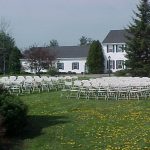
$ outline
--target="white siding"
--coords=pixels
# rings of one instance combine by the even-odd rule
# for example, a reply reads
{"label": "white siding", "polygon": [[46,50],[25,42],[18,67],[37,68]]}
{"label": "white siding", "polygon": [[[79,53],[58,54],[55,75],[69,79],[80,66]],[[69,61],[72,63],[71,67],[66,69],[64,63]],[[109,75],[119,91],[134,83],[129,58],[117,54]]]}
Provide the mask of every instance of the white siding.
{"label": "white siding", "polygon": [[[60,69],[59,68],[59,72],[73,72],[80,73],[85,72],[85,68],[86,58],[61,58],[63,59],[59,58],[58,58],[56,62],[56,66],[57,66],[57,62],[62,63],[64,63],[64,70]],[[79,69],[72,69],[72,63],[75,63],[73,62],[78,62],[79,64]]]}
{"label": "white siding", "polygon": [[[107,68],[107,62],[109,55],[111,57],[110,60],[114,60],[115,62],[115,68],[110,70],[112,70],[114,72],[122,69],[116,69],[116,60],[124,60],[124,61],[128,59],[125,57],[126,53],[125,51],[123,52],[116,52],[116,45],[124,45],[125,47],[125,43],[109,43],[107,44],[103,44],[103,48],[105,60],[105,71],[106,73],[108,69]],[[114,48],[114,52],[107,52],[107,45],[111,46],[114,45],[115,45]]]}

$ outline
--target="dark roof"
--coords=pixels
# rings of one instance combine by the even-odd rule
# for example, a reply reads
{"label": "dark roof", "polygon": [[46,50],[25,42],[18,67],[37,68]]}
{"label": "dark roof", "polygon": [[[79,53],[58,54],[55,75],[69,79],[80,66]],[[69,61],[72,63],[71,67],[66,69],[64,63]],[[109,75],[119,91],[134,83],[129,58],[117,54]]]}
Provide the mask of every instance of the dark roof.
{"label": "dark roof", "polygon": [[42,48],[43,49],[48,49],[53,53],[55,54],[57,58],[80,58],[87,57],[88,55],[89,50],[89,46],[58,46],[58,47]]}
{"label": "dark roof", "polygon": [[89,50],[89,46],[60,46],[62,47],[58,47],[54,48],[56,49],[56,52],[57,58],[78,58],[87,57],[88,55]]}
{"label": "dark roof", "polygon": [[126,43],[127,39],[126,40],[126,35],[129,35],[129,32],[128,34],[126,30],[111,30],[103,41],[102,43]]}

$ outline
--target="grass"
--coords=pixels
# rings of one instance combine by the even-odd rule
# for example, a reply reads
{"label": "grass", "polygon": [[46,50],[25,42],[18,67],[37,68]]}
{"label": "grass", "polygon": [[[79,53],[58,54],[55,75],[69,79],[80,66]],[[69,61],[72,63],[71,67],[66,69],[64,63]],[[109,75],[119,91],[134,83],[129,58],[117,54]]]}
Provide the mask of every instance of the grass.
{"label": "grass", "polygon": [[150,101],[111,101],[107,102],[103,100],[88,100],[64,99],[66,98],[60,99],[60,92],[49,92],[51,93],[34,94],[25,96],[21,96],[21,98],[29,107],[29,124],[26,128],[24,134],[18,139],[20,139],[14,148],[14,149],[29,150],[107,150],[115,150],[113,149],[122,150],[127,150],[148,149],[150,142],[149,136],[150,126],[150,121],[149,117],[150,113]]}

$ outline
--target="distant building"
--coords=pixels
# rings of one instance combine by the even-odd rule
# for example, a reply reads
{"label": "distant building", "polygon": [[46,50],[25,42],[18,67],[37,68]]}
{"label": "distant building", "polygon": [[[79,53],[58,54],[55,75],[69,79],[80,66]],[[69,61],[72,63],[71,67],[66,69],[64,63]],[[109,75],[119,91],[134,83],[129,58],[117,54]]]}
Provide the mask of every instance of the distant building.
{"label": "distant building", "polygon": [[59,71],[60,72],[70,72],[81,73],[86,72],[86,60],[88,55],[89,47],[90,46],[60,46],[62,47],[57,47],[55,48],[56,54],[56,59],[57,57],[55,64],[57,68]]}
{"label": "distant building", "polygon": [[[53,64],[59,71],[60,72],[68,73],[69,72],[82,73],[87,72],[86,62],[90,46],[59,46],[58,47],[42,48],[43,49],[48,49],[54,53],[55,53],[56,57],[56,59],[53,63]],[[125,69],[126,67],[124,64],[127,59],[125,56],[126,54],[125,50],[126,44],[126,39],[125,35],[128,33],[124,30],[111,30],[103,41],[102,44],[105,60],[104,64],[105,66],[105,72],[108,72],[109,68],[112,72],[115,72],[119,70]],[[34,72],[34,70],[30,70],[29,67],[29,63],[24,59],[22,59],[22,65],[26,72]],[[42,72],[46,72],[46,70],[42,70]]]}
{"label": "distant building", "polygon": [[104,52],[105,60],[105,71],[108,71],[109,70],[109,66],[112,72],[115,72],[119,70],[125,69],[127,67],[124,64],[127,59],[125,56],[126,54],[125,50],[126,44],[126,36],[128,33],[124,30],[111,30],[103,41],[102,44]]}
{"label": "distant building", "polygon": [[[70,72],[78,73],[82,73],[86,72],[86,60],[88,55],[89,47],[90,46],[57,46],[59,47],[41,48],[44,49],[48,49],[53,53],[55,54],[56,59],[53,63],[53,67],[54,65],[59,71],[60,72],[68,73],[68,72],[72,73]],[[34,69],[31,70],[29,67],[29,62],[28,62],[24,59],[22,59],[21,62],[25,72],[29,72],[34,73]],[[45,72],[45,70],[41,70],[41,72]]]}

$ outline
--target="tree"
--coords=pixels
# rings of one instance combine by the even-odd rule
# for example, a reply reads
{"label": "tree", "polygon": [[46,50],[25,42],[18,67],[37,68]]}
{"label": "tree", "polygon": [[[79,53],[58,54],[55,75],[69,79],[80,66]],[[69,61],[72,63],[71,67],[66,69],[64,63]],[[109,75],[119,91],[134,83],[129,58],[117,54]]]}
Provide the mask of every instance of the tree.
{"label": "tree", "polygon": [[28,49],[30,50],[25,50],[23,56],[24,54],[25,60],[26,58],[28,63],[29,61],[29,67],[30,69],[35,71],[36,74],[40,74],[41,70],[44,69],[49,69],[52,65],[52,63],[55,59],[55,53],[50,50],[49,48],[36,47],[32,47],[30,48]]}
{"label": "tree", "polygon": [[127,36],[127,46],[126,51],[127,55],[126,56],[128,59],[126,63],[126,65],[129,69],[131,74],[134,76],[149,76],[150,74],[150,4],[148,0],[140,0],[140,4],[138,6],[137,4],[138,13],[134,12],[136,18],[133,18],[133,23],[129,25],[127,31],[130,35],[131,36]]}
{"label": "tree", "polygon": [[92,39],[90,38],[84,37],[86,36],[82,36],[80,39],[80,46],[89,45],[92,43]]}
{"label": "tree", "polygon": [[[9,61],[11,56],[12,51],[17,48],[18,50],[20,50],[16,47],[14,38],[10,36],[10,34],[8,32],[9,25],[5,20],[3,17],[0,22],[0,70],[1,74],[3,71],[4,75],[5,73],[9,73],[10,71],[9,69],[11,64],[8,64],[13,62]],[[18,53],[19,55],[13,58],[15,63],[15,61],[18,62],[20,61],[20,54]]]}
{"label": "tree", "polygon": [[20,62],[21,54],[20,50],[16,47],[14,47],[11,51],[9,58],[9,71],[11,74],[15,74],[15,73],[19,74],[21,69],[21,63]]}
{"label": "tree", "polygon": [[10,26],[10,22],[9,22],[3,17],[1,17],[0,20],[0,32],[9,33]]}
{"label": "tree", "polygon": [[90,44],[90,48],[87,59],[87,64],[89,73],[95,73],[93,74],[103,73],[104,71],[104,57],[102,49],[102,47],[99,41],[93,41],[91,45]]}
{"label": "tree", "polygon": [[9,56],[11,52],[11,51],[15,45],[14,39],[8,34],[7,34],[4,32],[0,32],[0,68],[1,72],[5,73],[6,71],[8,74],[9,70]]}
{"label": "tree", "polygon": [[93,41],[92,38],[87,38],[87,45],[91,45]]}
{"label": "tree", "polygon": [[49,47],[58,47],[59,45],[57,40],[53,39],[50,41],[50,43]]}

